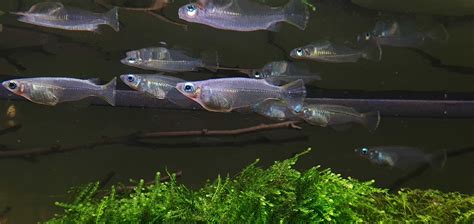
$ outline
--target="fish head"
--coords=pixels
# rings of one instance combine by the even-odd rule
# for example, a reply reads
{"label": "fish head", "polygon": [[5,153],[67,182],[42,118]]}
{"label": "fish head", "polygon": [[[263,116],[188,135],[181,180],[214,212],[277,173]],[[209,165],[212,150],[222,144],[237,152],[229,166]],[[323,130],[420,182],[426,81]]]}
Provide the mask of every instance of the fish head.
{"label": "fish head", "polygon": [[2,82],[2,84],[6,89],[15,94],[21,96],[27,96],[31,89],[32,85],[32,84],[25,81],[20,80],[16,79],[18,80],[9,80]]}
{"label": "fish head", "polygon": [[204,11],[202,6],[200,4],[196,3],[190,3],[179,8],[178,13],[179,18],[189,22],[196,22]]}
{"label": "fish head", "polygon": [[121,75],[120,78],[126,85],[135,90],[139,90],[141,84],[143,79],[140,75],[130,74],[123,74],[125,75]]}
{"label": "fish head", "polygon": [[375,160],[377,158],[378,152],[378,151],[373,149],[369,147],[362,147],[354,150],[358,155],[364,158],[371,160]]}
{"label": "fish head", "polygon": [[201,94],[201,86],[197,83],[199,82],[181,82],[176,85],[176,89],[184,95],[189,98],[195,100],[199,99]]}
{"label": "fish head", "polygon": [[359,34],[357,37],[357,42],[360,43],[364,43],[370,41],[371,41],[375,38],[375,34],[372,32],[364,32],[366,33]]}
{"label": "fish head", "polygon": [[268,71],[267,71],[263,69],[252,69],[249,75],[250,75],[251,78],[260,79],[262,79],[268,77]]}
{"label": "fish head", "polygon": [[290,56],[293,58],[297,59],[301,59],[310,57],[314,47],[310,45],[307,45],[305,46],[293,49],[290,53]]}
{"label": "fish head", "polygon": [[126,57],[121,60],[121,63],[132,66],[137,65],[142,63],[144,59],[142,51],[144,50],[142,49],[140,50],[135,50],[126,52]]}

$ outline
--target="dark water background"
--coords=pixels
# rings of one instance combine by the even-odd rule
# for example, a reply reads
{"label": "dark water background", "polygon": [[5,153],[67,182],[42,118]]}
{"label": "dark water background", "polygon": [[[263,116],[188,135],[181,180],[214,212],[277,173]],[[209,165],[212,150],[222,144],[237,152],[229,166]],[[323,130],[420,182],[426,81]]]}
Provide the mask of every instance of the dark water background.
{"label": "dark water background", "polygon": [[[400,171],[376,167],[354,154],[353,148],[368,145],[406,145],[422,147],[429,151],[474,146],[474,119],[388,118],[383,118],[379,129],[374,134],[360,127],[341,132],[319,127],[305,126],[303,131],[282,130],[229,139],[190,138],[185,140],[199,143],[229,141],[244,142],[263,137],[276,140],[301,136],[306,138],[295,142],[255,144],[229,147],[149,148],[117,145],[40,157],[33,162],[20,159],[0,159],[0,209],[10,205],[13,210],[7,215],[10,223],[30,223],[50,218],[58,209],[53,206],[53,202],[66,200],[66,191],[71,187],[98,180],[112,170],[116,173],[111,183],[124,182],[131,178],[151,180],[157,171],[184,171],[179,181],[191,187],[199,187],[208,179],[212,179],[219,175],[234,174],[259,157],[263,167],[311,147],[313,151],[300,160],[298,168],[307,168],[318,165],[361,180],[376,180],[376,186],[387,187],[404,173]],[[189,48],[196,52],[208,49],[218,50],[223,65],[257,68],[270,61],[284,59],[283,53],[268,42],[268,33],[263,31],[246,33],[218,30],[200,25],[190,25],[188,31],[141,12],[122,11],[119,14],[122,25],[119,34],[107,27],[101,29],[101,34],[62,31],[32,26],[16,22],[14,16],[4,15],[0,18],[6,27],[0,35],[1,49],[32,45],[46,34],[48,40],[57,39],[56,43],[46,46],[55,54],[47,54],[32,48],[5,52],[27,69],[19,72],[5,60],[0,59],[1,74],[14,74],[28,77],[43,76],[100,77],[104,82],[124,73],[132,72],[143,73],[147,72],[122,65],[119,61],[127,50],[159,45],[160,41]],[[254,115],[208,113],[201,111],[181,111],[135,108],[120,108],[91,106],[81,103],[69,103],[51,107],[25,102],[0,101],[0,122],[5,122],[4,112],[11,103],[17,107],[16,122],[24,125],[20,131],[0,137],[0,143],[15,148],[27,148],[57,144],[66,146],[92,141],[105,136],[118,136],[140,131],[162,131],[212,129],[229,129],[250,126],[269,121]],[[439,90],[472,92],[474,77],[434,68],[426,60],[408,49],[383,47],[383,61],[376,63],[363,61],[353,64],[327,64],[308,62],[312,70],[320,72],[323,79],[316,86],[333,89],[396,90],[434,91]],[[379,16],[389,12],[376,9],[384,9],[383,1],[357,1],[362,4],[376,8],[372,10],[354,5],[346,0],[315,1],[318,11],[312,13],[308,28],[304,32],[287,25],[275,35],[275,41],[287,51],[320,39],[353,40],[357,34],[371,30]],[[469,1],[446,2],[450,17],[443,17],[438,7],[431,7],[435,2],[418,0],[401,2],[396,11],[418,11],[424,13],[422,17],[442,21],[450,34],[450,40],[424,46],[423,50],[451,65],[474,67],[474,17],[474,8]],[[408,182],[404,187],[427,188],[474,193],[474,152],[448,160],[443,170],[430,171]],[[25,10],[38,1],[24,1],[2,0],[0,10],[9,11]],[[90,1],[70,0],[62,3],[98,12],[106,10]],[[163,11],[166,15],[177,20],[177,8],[189,1],[177,1]],[[210,77],[202,74],[189,73],[179,76],[189,80],[195,80]],[[27,33],[7,34],[8,26],[24,27]],[[393,9],[392,4],[386,2],[385,9]],[[167,142],[185,141],[174,139]],[[277,5],[282,1],[270,3]]]}

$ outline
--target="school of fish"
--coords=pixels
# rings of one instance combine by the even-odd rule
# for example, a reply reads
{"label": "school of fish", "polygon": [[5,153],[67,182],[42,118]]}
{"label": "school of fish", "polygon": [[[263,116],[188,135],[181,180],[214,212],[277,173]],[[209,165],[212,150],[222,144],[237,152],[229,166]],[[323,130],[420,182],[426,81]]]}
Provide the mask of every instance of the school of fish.
{"label": "school of fish", "polygon": [[[304,62],[277,61],[269,62],[261,67],[245,69],[220,67],[218,53],[214,51],[202,53],[198,56],[187,50],[157,44],[157,46],[143,46],[139,49],[124,52],[124,57],[120,62],[125,65],[145,70],[160,72],[155,74],[146,74],[132,73],[120,75],[120,80],[130,88],[156,100],[167,100],[183,108],[193,103],[199,104],[205,111],[225,113],[232,112],[257,114],[269,119],[282,121],[287,120],[301,122],[320,127],[330,127],[335,130],[345,130],[356,124],[375,132],[380,123],[380,113],[376,111],[359,111],[354,108],[342,105],[317,104],[305,102],[307,91],[306,85],[321,80],[320,74],[309,70]],[[450,37],[443,26],[436,24],[431,27],[423,29],[413,26],[409,18],[395,19],[377,21],[373,30],[359,35],[355,38],[356,42],[340,42],[327,39],[314,40],[312,43],[295,46],[287,56],[299,60],[309,60],[321,63],[356,63],[362,59],[375,63],[382,60],[382,46],[420,48],[425,42],[445,40]],[[249,0],[200,0],[180,7],[177,12],[179,18],[191,24],[199,24],[222,30],[247,32],[263,30],[277,33],[285,23],[303,31],[307,28],[310,14],[306,4],[299,0],[290,0],[284,5],[272,7]],[[106,84],[101,85],[98,79],[83,79],[63,77],[37,77],[6,80],[1,84],[5,89],[34,103],[53,106],[63,102],[76,101],[91,97],[97,97],[115,106],[116,77]],[[119,12],[117,7],[112,7],[109,11],[100,13],[67,6],[59,2],[44,2],[33,5],[27,11],[11,12],[21,22],[44,27],[73,31],[86,31],[100,33],[100,26],[105,25],[111,27],[115,32],[120,32]],[[442,167],[446,158],[427,154],[416,148],[397,146],[362,147],[355,150],[359,155],[377,165],[392,167],[406,167],[421,161],[435,167]],[[218,78],[194,81],[178,78],[173,75],[184,72],[211,72],[218,73],[225,70],[235,72],[235,77]],[[244,73],[247,77],[239,76]]]}

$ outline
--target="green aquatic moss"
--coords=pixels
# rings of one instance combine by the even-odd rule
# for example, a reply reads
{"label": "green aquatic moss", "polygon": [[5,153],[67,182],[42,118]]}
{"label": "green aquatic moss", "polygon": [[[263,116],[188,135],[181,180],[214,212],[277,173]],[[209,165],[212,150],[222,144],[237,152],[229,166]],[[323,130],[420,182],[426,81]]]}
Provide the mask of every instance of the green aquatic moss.
{"label": "green aquatic moss", "polygon": [[445,193],[434,190],[402,190],[395,194],[388,193],[387,190],[374,187],[372,182],[363,182],[350,178],[344,178],[328,169],[314,168],[301,172],[292,168],[301,154],[290,159],[278,162],[266,169],[257,166],[258,161],[248,166],[236,177],[218,177],[198,190],[191,190],[176,182],[173,176],[169,182],[159,183],[160,173],[157,174],[155,184],[146,187],[141,180],[135,189],[128,193],[120,192],[114,187],[104,196],[98,197],[99,183],[90,184],[82,189],[72,202],[56,204],[64,210],[64,214],[58,215],[46,223],[158,223],[167,222],[194,223],[198,222],[219,223],[326,223],[331,222],[344,223],[365,222],[396,223],[401,221],[415,223],[472,223],[474,219],[474,196],[465,195],[458,193]]}

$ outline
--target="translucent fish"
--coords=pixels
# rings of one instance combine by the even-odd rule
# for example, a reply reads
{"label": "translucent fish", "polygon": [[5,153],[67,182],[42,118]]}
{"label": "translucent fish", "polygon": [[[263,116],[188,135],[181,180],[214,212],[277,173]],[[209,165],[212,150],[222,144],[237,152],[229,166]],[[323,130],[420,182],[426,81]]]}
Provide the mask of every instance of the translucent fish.
{"label": "translucent fish", "polygon": [[263,68],[250,70],[248,75],[253,78],[260,79],[265,79],[270,82],[275,84],[279,83],[290,82],[298,79],[302,79],[306,83],[314,81],[321,80],[320,75],[310,72],[304,65],[304,64],[285,61],[275,61],[266,64]]}
{"label": "translucent fish", "polygon": [[434,168],[441,168],[444,166],[446,159],[446,152],[442,151],[433,153],[428,153],[418,148],[413,147],[401,146],[377,146],[373,147],[364,147],[356,149],[355,150],[356,153],[363,158],[367,159],[373,163],[379,166],[384,166],[393,168],[406,169],[412,169],[422,165],[427,164]]}
{"label": "translucent fish", "polygon": [[374,112],[364,113],[360,113],[351,107],[347,107],[338,105],[310,104],[305,104],[301,109],[299,115],[308,123],[312,125],[316,125],[324,127],[329,126],[336,130],[340,130],[345,128],[349,126],[354,123],[360,124],[366,127],[371,131],[376,130],[380,122],[380,115],[378,111]]}
{"label": "translucent fish", "polygon": [[201,106],[209,111],[220,112],[229,112],[238,109],[250,108],[257,104],[269,99],[279,99],[284,101],[293,110],[302,105],[306,93],[304,84],[302,80],[297,80],[283,86],[276,86],[271,84],[264,80],[260,80],[248,78],[221,78],[202,81],[178,83],[176,87],[181,93],[200,104]]}
{"label": "translucent fish", "polygon": [[51,77],[43,77],[41,78],[33,78],[17,79],[5,81],[2,84],[5,88],[15,94],[23,97],[35,103],[53,106],[61,102],[74,101],[80,100],[89,97],[98,97],[103,99],[111,105],[115,106],[115,94],[116,78],[115,78],[107,84],[103,85],[98,85],[98,80],[94,79],[84,80],[71,78]]}
{"label": "translucent fish", "polygon": [[200,68],[206,68],[210,70],[215,70],[218,66],[218,58],[217,53],[213,52],[213,54],[209,53],[203,54],[202,59],[194,58],[187,55],[184,51],[180,50],[168,49],[164,47],[154,47],[152,48],[145,48],[127,52],[125,58],[121,60],[123,64],[147,70],[161,71],[166,72],[177,72],[196,71]]}
{"label": "translucent fish", "polygon": [[288,4],[282,7],[272,7],[268,6],[248,0],[201,0],[201,1],[182,6],[178,11],[179,18],[189,22],[204,24],[219,29],[239,31],[246,31],[267,30],[276,31],[278,23],[285,22],[293,25],[302,30],[306,28],[309,18],[309,12],[305,4],[300,0],[290,0]]}
{"label": "translucent fish", "polygon": [[12,14],[19,15],[19,21],[40,26],[67,30],[88,31],[97,31],[100,24],[101,25],[108,25],[118,32],[119,28],[118,12],[117,8],[113,8],[109,12],[103,13],[95,13],[76,8],[64,6],[61,2],[44,2],[42,3],[38,3],[34,5],[26,12],[12,12]]}
{"label": "translucent fish", "polygon": [[326,40],[301,47],[293,49],[290,53],[290,56],[296,59],[305,59],[323,62],[341,63],[348,62],[357,62],[361,58],[374,61],[380,61],[382,52],[379,45],[374,41],[369,41],[364,44],[358,48],[352,48],[342,44],[336,44]]}
{"label": "translucent fish", "polygon": [[252,110],[256,113],[265,117],[276,120],[299,120],[299,117],[295,115],[285,102],[281,100],[277,100],[271,99],[270,100],[266,100],[253,106]]}
{"label": "translucent fish", "polygon": [[383,20],[377,21],[373,30],[364,34],[357,36],[360,43],[374,38],[380,45],[384,45],[398,47],[410,47],[417,48],[424,44],[427,40],[438,41],[446,40],[449,38],[449,34],[443,25],[438,23],[431,24],[424,27],[417,25],[413,19],[405,18],[393,20]]}
{"label": "translucent fish", "polygon": [[159,99],[166,99],[175,104],[184,107],[188,106],[193,102],[178,91],[177,91],[175,87],[177,83],[186,82],[182,79],[170,76],[166,76],[162,73],[158,74],[126,74],[120,76],[121,80],[127,85],[133,89],[150,95]]}

